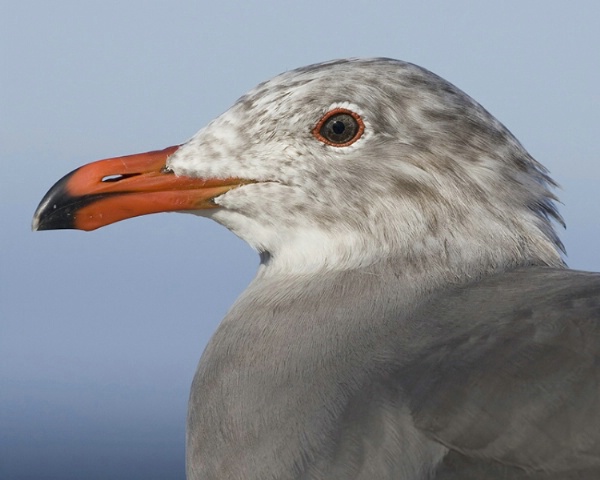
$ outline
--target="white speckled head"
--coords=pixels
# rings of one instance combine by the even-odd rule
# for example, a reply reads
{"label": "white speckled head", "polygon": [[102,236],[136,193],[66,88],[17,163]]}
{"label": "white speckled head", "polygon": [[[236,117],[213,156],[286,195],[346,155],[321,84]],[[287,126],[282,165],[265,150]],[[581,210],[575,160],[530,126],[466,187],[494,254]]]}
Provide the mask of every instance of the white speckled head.
{"label": "white speckled head", "polygon": [[[562,265],[559,242],[550,220],[559,220],[549,188],[553,186],[544,168],[533,159],[503,125],[463,92],[439,77],[414,65],[390,59],[354,59],[329,62],[289,71],[256,87],[179,149],[168,162],[177,175],[212,178],[239,177],[257,182],[234,189],[214,200],[221,208],[202,212],[230,229],[264,255],[265,271],[303,272],[321,268],[351,268],[392,256],[409,270],[441,271],[457,276],[520,264]],[[312,131],[326,112],[342,107],[359,115],[365,126],[363,135],[351,145],[343,147],[328,145],[316,138]]]}

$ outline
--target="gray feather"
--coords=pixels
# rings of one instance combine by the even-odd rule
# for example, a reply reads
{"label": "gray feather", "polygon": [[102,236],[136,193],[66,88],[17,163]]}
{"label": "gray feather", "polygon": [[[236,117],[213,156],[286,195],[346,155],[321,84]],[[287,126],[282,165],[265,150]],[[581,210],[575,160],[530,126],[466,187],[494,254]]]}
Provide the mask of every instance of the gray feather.
{"label": "gray feather", "polygon": [[415,321],[427,326],[428,334],[414,340],[422,346],[414,361],[405,366],[398,378],[407,393],[416,425],[431,437],[466,456],[497,461],[533,472],[554,472],[565,473],[589,470],[600,471],[600,274],[537,268],[517,270],[439,295],[418,312]]}

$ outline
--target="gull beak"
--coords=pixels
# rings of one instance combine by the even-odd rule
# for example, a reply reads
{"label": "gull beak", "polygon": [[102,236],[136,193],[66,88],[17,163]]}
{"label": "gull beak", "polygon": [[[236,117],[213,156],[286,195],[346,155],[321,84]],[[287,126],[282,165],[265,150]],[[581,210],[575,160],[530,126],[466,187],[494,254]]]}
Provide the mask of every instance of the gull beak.
{"label": "gull beak", "polygon": [[162,150],[102,160],[88,164],[73,171],[65,176],[54,185],[43,198],[35,212],[32,225],[32,230],[76,229],[88,231],[132,217],[159,212],[184,211],[217,208],[212,199],[240,185],[252,182],[235,178],[219,179],[209,179],[178,176],[166,167],[167,160],[180,146],[173,146]]}

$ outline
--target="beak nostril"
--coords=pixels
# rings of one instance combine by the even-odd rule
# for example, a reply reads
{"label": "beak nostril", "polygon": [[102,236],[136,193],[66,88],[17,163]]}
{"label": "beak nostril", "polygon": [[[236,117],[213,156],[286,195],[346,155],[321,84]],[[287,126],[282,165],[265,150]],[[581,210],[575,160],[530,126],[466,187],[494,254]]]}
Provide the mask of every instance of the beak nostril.
{"label": "beak nostril", "polygon": [[104,182],[115,182],[121,180],[123,177],[123,175],[117,175],[110,175],[103,177],[101,181]]}
{"label": "beak nostril", "polygon": [[112,182],[116,182],[138,175],[136,174],[112,174],[114,175],[110,175],[104,176],[101,180],[101,182],[106,183]]}
{"label": "beak nostril", "polygon": [[174,174],[174,172],[170,167],[165,165],[161,168],[160,173],[165,174]]}

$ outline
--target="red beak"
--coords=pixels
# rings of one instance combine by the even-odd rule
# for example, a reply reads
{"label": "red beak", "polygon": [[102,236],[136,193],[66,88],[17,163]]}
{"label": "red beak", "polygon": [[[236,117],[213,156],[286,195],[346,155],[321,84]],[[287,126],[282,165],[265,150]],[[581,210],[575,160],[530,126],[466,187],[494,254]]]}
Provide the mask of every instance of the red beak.
{"label": "red beak", "polygon": [[212,199],[242,184],[247,184],[252,182],[235,178],[219,179],[208,179],[176,176],[173,172],[166,168],[166,160],[180,147],[174,146],[163,150],[102,160],[85,165],[68,174],[56,183],[43,198],[34,215],[32,229],[37,230],[68,229],[92,230],[125,219],[142,215],[161,212],[195,210],[215,208]]}

